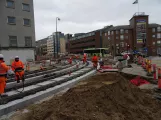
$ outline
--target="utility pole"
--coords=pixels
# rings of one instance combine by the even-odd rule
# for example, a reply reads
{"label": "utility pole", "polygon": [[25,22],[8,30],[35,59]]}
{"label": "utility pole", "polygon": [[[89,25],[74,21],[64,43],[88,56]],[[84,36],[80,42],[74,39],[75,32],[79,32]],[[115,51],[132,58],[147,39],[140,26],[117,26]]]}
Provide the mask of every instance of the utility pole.
{"label": "utility pole", "polygon": [[[58,42],[57,29],[57,20],[61,21],[60,20],[60,18],[58,17],[56,17],[56,47],[57,59],[58,57],[58,53],[59,49],[58,46]],[[55,48],[55,43],[54,45],[54,50]],[[55,53],[54,52],[54,54],[55,54]]]}

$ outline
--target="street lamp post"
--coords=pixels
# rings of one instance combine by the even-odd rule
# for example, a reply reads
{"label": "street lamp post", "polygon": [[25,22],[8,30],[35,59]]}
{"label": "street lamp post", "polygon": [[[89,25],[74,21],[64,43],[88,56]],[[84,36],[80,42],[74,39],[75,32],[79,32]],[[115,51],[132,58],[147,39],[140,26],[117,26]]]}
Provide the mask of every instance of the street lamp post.
{"label": "street lamp post", "polygon": [[[56,52],[57,50],[56,54],[57,52],[57,58],[58,56],[58,50],[59,50],[58,46],[58,42],[57,31],[57,20],[60,21],[60,18],[58,17],[56,17]],[[55,50],[55,45],[54,48]]]}

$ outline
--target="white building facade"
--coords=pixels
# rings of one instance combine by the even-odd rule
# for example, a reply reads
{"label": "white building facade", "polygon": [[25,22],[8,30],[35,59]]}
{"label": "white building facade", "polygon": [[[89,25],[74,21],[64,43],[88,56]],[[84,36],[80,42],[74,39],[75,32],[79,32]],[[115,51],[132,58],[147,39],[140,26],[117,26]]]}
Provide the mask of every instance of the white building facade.
{"label": "white building facade", "polygon": [[9,65],[14,58],[15,56],[19,56],[21,60],[25,63],[29,60],[35,60],[35,30],[34,17],[33,0],[0,0],[0,54],[3,54],[5,62]]}

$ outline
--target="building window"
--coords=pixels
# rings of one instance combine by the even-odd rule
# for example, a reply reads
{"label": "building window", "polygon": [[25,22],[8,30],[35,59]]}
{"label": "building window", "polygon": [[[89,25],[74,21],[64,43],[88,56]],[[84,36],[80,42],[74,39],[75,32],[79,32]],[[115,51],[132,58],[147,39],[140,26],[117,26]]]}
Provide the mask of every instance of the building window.
{"label": "building window", "polygon": [[119,31],[116,31],[116,34],[119,34]]}
{"label": "building window", "polygon": [[114,32],[114,31],[112,31],[111,33],[113,36]]}
{"label": "building window", "polygon": [[153,42],[153,45],[155,45],[155,42]]}
{"label": "building window", "polygon": [[25,37],[25,46],[28,47],[32,47],[32,37]]}
{"label": "building window", "polygon": [[31,24],[30,23],[30,19],[24,19],[24,26],[30,26]]}
{"label": "building window", "polygon": [[128,30],[125,30],[125,33],[128,33]]}
{"label": "building window", "polygon": [[16,24],[16,19],[17,18],[13,17],[8,16],[7,20],[8,24]]}
{"label": "building window", "polygon": [[157,41],[157,45],[160,45],[161,43],[161,41]]}
{"label": "building window", "polygon": [[152,34],[152,38],[155,38],[157,36],[153,35]]}
{"label": "building window", "polygon": [[117,35],[116,37],[117,41],[119,38]]}
{"label": "building window", "polygon": [[17,36],[9,36],[9,39],[10,47],[17,47]]}
{"label": "building window", "polygon": [[108,35],[110,35],[110,31],[108,31]]}
{"label": "building window", "polygon": [[6,7],[10,8],[14,8],[15,6],[14,5],[14,1],[10,0],[6,0]]}
{"label": "building window", "polygon": [[120,46],[123,47],[124,47],[124,42],[120,42]]}
{"label": "building window", "polygon": [[120,34],[124,34],[124,29],[120,29]]}
{"label": "building window", "polygon": [[30,11],[30,7],[29,4],[24,4],[23,2],[22,7],[22,8],[24,11],[28,11],[29,12]]}
{"label": "building window", "polygon": [[128,36],[125,36],[125,39],[128,39]]}
{"label": "building window", "polygon": [[159,27],[161,26],[157,27],[157,32],[160,32],[161,31],[161,27]]}
{"label": "building window", "polygon": [[157,38],[161,38],[161,33],[157,33]]}
{"label": "building window", "polygon": [[110,37],[108,37],[108,40],[110,40]]}
{"label": "building window", "polygon": [[155,28],[152,28],[152,32],[154,33],[155,32]]}
{"label": "building window", "polygon": [[120,35],[120,40],[124,40],[124,35]]}

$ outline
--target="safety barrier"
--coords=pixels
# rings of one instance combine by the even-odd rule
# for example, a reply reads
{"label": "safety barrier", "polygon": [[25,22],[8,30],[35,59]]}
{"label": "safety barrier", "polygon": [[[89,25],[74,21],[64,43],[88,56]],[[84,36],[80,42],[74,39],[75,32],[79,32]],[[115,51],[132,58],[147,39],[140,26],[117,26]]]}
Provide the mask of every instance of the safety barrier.
{"label": "safety barrier", "polygon": [[140,56],[136,59],[138,60],[135,62],[139,65],[141,65],[143,69],[147,72],[147,76],[153,76],[153,79],[158,82],[158,88],[161,89],[161,68],[156,66],[156,64],[152,64],[152,61],[150,59],[144,58]]}

